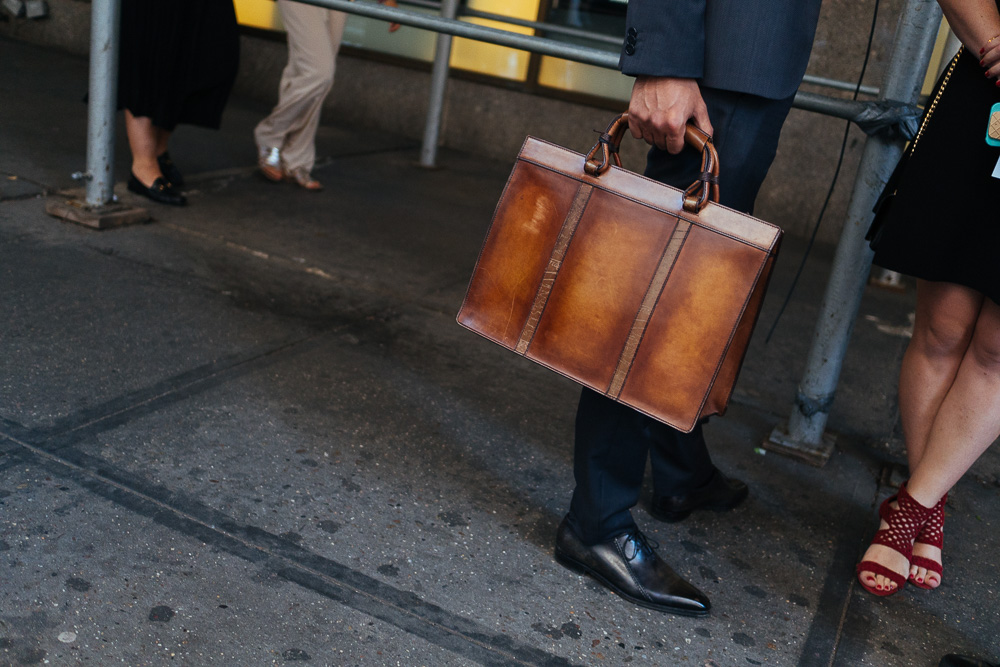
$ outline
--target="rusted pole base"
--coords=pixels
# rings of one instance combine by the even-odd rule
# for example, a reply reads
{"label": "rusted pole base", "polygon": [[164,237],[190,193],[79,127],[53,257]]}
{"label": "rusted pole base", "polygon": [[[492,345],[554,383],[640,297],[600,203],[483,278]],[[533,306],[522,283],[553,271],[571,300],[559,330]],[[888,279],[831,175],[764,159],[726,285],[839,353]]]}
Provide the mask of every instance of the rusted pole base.
{"label": "rusted pole base", "polygon": [[788,434],[787,425],[781,424],[773,429],[770,435],[762,444],[762,448],[766,450],[797,458],[817,467],[823,467],[831,456],[835,446],[836,436],[828,432],[823,432],[820,444],[807,443],[795,439]]}
{"label": "rusted pole base", "polygon": [[100,230],[147,222],[151,217],[147,209],[117,203],[96,207],[91,207],[80,201],[71,199],[65,200],[52,199],[45,204],[45,212],[52,216],[91,228]]}

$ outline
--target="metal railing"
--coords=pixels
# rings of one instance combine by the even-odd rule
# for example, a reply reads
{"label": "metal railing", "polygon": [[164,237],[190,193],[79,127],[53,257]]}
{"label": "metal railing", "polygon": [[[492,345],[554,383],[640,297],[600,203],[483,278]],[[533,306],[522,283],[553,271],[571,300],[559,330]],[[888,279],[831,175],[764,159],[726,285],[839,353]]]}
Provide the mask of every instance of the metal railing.
{"label": "metal railing", "polygon": [[[457,6],[451,9],[452,0],[440,2],[442,15],[436,16],[409,10],[350,0],[298,0],[304,3],[350,13],[370,18],[399,23],[438,32],[440,41],[442,35],[457,36],[514,48],[614,70],[618,70],[619,52],[589,47],[532,35],[526,35],[456,20]],[[868,103],[848,100],[800,91],[796,94],[794,107],[850,120],[856,118]],[[477,12],[477,16],[553,31],[561,27]],[[434,77],[430,91],[432,108],[438,108],[444,93],[442,80]],[[811,83],[852,90],[852,84],[814,77]],[[442,52],[435,57],[435,70],[445,68],[447,63],[441,64]],[[436,149],[425,145],[421,154],[432,157]],[[439,122],[439,118],[429,114],[428,123]],[[877,93],[877,89],[865,88],[865,93]],[[425,136],[438,136],[436,132],[425,132]]]}
{"label": "metal railing", "polygon": [[[822,465],[832,450],[832,441],[824,431],[848,343],[870,267],[872,254],[864,240],[874,202],[902,151],[903,141],[880,134],[868,136],[807,363],[787,426],[778,427],[765,444]],[[618,52],[487,27],[458,20],[458,0],[435,3],[411,0],[415,5],[440,7],[440,16],[366,2],[347,0],[298,0],[303,3],[438,32],[438,40],[430,87],[430,100],[420,164],[434,166],[447,79],[452,35],[617,70]],[[934,0],[906,0],[898,25],[887,71],[881,88],[864,88],[861,92],[878,96],[875,102],[854,101],[801,91],[795,95],[794,107],[851,120],[871,105],[887,101],[915,106],[941,21],[941,11]],[[105,206],[113,200],[114,97],[116,86],[118,0],[93,0],[86,204],[93,207]],[[588,36],[572,29],[477,12],[476,16],[551,32],[583,37]],[[854,91],[852,84],[813,77],[807,83]]]}
{"label": "metal railing", "polygon": [[[564,35],[615,46],[616,53],[622,43],[622,38],[551,23],[519,19],[471,9],[467,7],[458,7],[458,17],[481,18],[523,27],[527,27],[548,34]],[[804,83],[851,92],[857,90],[863,95],[875,96],[879,95],[879,89],[869,86],[859,87],[854,83],[806,74],[803,78]],[[403,4],[441,11],[442,3],[431,0],[403,0]]]}

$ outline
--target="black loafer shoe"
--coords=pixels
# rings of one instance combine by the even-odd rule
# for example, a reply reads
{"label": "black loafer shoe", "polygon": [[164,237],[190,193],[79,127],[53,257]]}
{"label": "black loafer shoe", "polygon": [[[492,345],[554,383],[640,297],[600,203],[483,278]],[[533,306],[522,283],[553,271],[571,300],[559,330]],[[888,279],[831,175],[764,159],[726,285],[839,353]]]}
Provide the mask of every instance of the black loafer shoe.
{"label": "black loafer shoe", "polygon": [[728,478],[717,469],[706,484],[686,495],[678,496],[654,496],[650,510],[651,515],[656,519],[667,522],[675,522],[684,519],[693,511],[699,509],[708,509],[719,511],[733,509],[748,496],[748,486],[741,481]]}
{"label": "black loafer shoe", "polygon": [[564,519],[559,527],[556,540],[555,555],[560,562],[571,569],[588,574],[630,602],[654,610],[688,616],[706,616],[711,606],[707,596],[679,576],[659,557],[638,529],[627,531],[606,542],[587,547],[583,543]]}
{"label": "black loafer shoe", "polygon": [[186,204],[186,197],[176,190],[163,178],[157,178],[151,186],[147,187],[132,174],[126,186],[130,191],[144,196],[159,203],[177,206],[182,206]]}
{"label": "black loafer shoe", "polygon": [[168,152],[165,152],[157,158],[158,165],[165,179],[173,186],[177,188],[184,186],[184,180],[182,175],[179,170],[173,162]]}

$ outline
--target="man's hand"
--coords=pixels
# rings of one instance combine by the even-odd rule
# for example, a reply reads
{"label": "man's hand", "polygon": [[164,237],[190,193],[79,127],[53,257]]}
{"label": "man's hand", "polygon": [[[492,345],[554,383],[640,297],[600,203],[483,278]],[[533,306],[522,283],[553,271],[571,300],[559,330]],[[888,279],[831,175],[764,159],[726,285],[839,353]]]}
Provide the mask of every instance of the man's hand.
{"label": "man's hand", "polygon": [[699,128],[711,135],[713,131],[706,106],[695,79],[663,77],[638,77],[633,87],[629,107],[629,127],[633,136],[672,154],[677,154],[683,149],[686,123],[690,120]]}

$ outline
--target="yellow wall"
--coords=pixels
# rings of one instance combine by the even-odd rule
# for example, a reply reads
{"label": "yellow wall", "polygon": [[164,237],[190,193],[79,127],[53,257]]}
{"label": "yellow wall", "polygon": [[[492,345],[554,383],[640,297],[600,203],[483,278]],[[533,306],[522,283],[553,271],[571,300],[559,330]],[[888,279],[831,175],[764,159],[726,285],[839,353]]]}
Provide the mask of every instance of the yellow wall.
{"label": "yellow wall", "polygon": [[[528,52],[466,39],[456,38],[453,42],[452,54],[450,63],[452,67],[519,81],[526,81],[529,58]],[[468,8],[476,10],[526,20],[537,20],[540,0],[468,0]],[[532,29],[498,22],[479,19],[466,19],[477,24],[529,35],[535,33]]]}
{"label": "yellow wall", "polygon": [[284,30],[281,22],[280,13],[277,7],[277,3],[272,0],[234,0],[234,4],[238,22],[242,25],[259,28]]}
{"label": "yellow wall", "polygon": [[547,87],[592,95],[599,97],[625,101],[629,99],[634,79],[615,70],[565,60],[545,55],[542,60],[538,78],[539,84]]}

